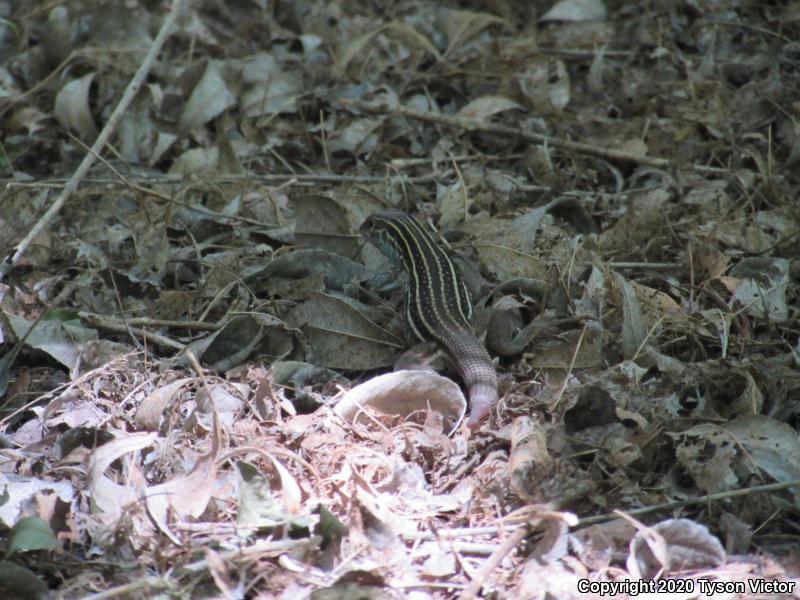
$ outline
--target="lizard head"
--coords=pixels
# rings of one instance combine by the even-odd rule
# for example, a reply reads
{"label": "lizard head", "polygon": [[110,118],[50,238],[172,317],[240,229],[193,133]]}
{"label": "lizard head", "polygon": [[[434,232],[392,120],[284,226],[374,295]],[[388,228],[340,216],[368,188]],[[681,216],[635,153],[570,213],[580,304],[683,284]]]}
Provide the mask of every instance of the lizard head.
{"label": "lizard head", "polygon": [[403,234],[405,220],[410,220],[409,216],[399,210],[393,209],[374,214],[369,216],[360,227],[360,233],[365,239],[375,246],[386,256],[397,262],[401,261],[406,251],[403,245],[404,241]]}

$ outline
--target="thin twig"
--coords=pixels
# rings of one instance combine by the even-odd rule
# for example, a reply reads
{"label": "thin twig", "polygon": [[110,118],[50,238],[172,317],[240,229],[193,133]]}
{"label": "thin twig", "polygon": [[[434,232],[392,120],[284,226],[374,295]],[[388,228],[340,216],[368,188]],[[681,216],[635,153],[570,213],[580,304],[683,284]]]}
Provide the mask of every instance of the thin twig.
{"label": "thin twig", "polygon": [[84,159],[63,188],[59,196],[18,245],[13,255],[8,255],[0,266],[0,281],[2,281],[11,269],[18,264],[33,241],[51,222],[78,187],[82,180],[96,160],[96,155],[99,154],[114,131],[118,123],[143,83],[164,43],[172,32],[174,23],[183,0],[173,0],[169,13],[165,17],[161,28],[143,61],[126,88],[122,97]]}
{"label": "thin twig", "polygon": [[555,400],[553,402],[550,407],[551,412],[555,409],[564,395],[567,385],[573,372],[578,355],[580,349],[587,329],[587,325],[584,325],[581,332],[573,353],[570,364],[564,376],[562,384],[556,394]]}
{"label": "thin twig", "polygon": [[[172,200],[169,195],[137,185],[133,183],[100,154],[96,153],[81,140],[75,136],[68,132],[69,137],[78,145],[82,147],[88,152],[94,153],[96,158],[124,184],[131,190],[140,192],[148,195],[152,195],[166,201]],[[84,179],[84,183],[88,180]]]}
{"label": "thin twig", "polygon": [[521,526],[510,534],[500,546],[485,562],[480,570],[472,580],[467,588],[458,596],[459,600],[472,600],[478,596],[483,585],[490,574],[502,561],[508,554],[522,542],[529,533],[529,528],[526,526]]}
{"label": "thin twig", "polygon": [[[178,328],[195,331],[216,331],[220,329],[221,325],[209,322],[160,319],[145,317],[128,317],[127,322],[130,326],[161,328]],[[99,318],[108,318],[101,315],[93,315]],[[83,313],[82,314],[88,315],[91,313]]]}
{"label": "thin twig", "polygon": [[[471,154],[452,156],[448,156],[448,161],[453,162],[477,162],[484,163],[501,161],[516,160],[523,158],[524,154],[520,153],[501,155],[481,155],[477,154]],[[391,159],[388,164],[397,169],[431,164],[431,159],[427,157],[425,158],[401,158]]]}
{"label": "thin twig", "polygon": [[[669,169],[674,165],[670,159],[637,155],[622,151],[573,141],[516,128],[492,124],[480,119],[446,115],[429,111],[417,111],[402,107],[390,108],[382,104],[374,104],[341,97],[338,101],[343,106],[356,109],[371,114],[383,114],[391,116],[400,116],[472,131],[479,131],[490,134],[516,138],[533,143],[544,144],[560,149],[614,161],[639,164],[661,169]],[[705,173],[727,173],[726,169],[693,164],[694,171]]]}
{"label": "thin twig", "polygon": [[[105,600],[125,595],[131,595],[131,592],[149,589],[166,589],[175,585],[175,577],[203,572],[209,568],[207,559],[202,559],[195,562],[178,567],[171,573],[172,577],[166,576],[153,576],[83,597],[82,600]],[[301,540],[273,541],[263,541],[244,547],[219,553],[222,560],[229,561],[263,555],[276,555],[301,548],[307,547],[314,542],[313,538]]]}
{"label": "thin twig", "polygon": [[129,583],[111,588],[104,591],[85,596],[80,600],[106,600],[120,596],[133,597],[135,592],[139,592],[140,596],[144,590],[150,590],[154,591],[167,589],[171,587],[171,582],[167,579],[158,575],[135,580]]}
{"label": "thin twig", "polygon": [[[767,493],[800,487],[800,480],[791,480],[785,482],[742,488],[676,501],[642,507],[624,511],[631,516],[637,516],[655,512],[666,512],[689,506],[706,504],[710,502],[739,497],[759,493]],[[613,520],[620,517],[615,513],[607,513],[590,517],[581,518],[577,526],[580,528]]]}
{"label": "thin twig", "polygon": [[[326,174],[261,174],[250,173],[246,174],[225,174],[196,177],[172,174],[132,175],[127,176],[128,181],[155,184],[182,184],[194,182],[228,183],[249,182],[272,184],[279,184],[290,181],[297,185],[304,186],[323,183],[338,184],[360,184],[385,183],[389,178],[382,176],[361,176]],[[0,179],[0,184],[4,184],[10,189],[49,186],[60,186],[69,180],[65,178],[50,178],[39,180],[35,182],[21,182],[10,178]],[[446,175],[446,173],[431,173],[426,175],[415,177],[399,177],[405,182],[413,184],[421,184],[435,182]],[[83,179],[86,183],[101,184],[117,183],[113,178],[92,177]]]}
{"label": "thin twig", "polygon": [[[543,55],[558,56],[558,57],[580,59],[594,59],[601,51],[597,49],[588,50],[576,48],[542,47],[536,48],[536,53]],[[628,58],[634,55],[634,52],[629,50],[609,50],[603,49],[602,54],[607,57],[619,57]]]}
{"label": "thin twig", "polygon": [[159,347],[177,350],[183,350],[186,346],[163,335],[136,327],[126,327],[126,325],[110,318],[86,312],[80,311],[79,316],[85,323],[93,327],[116,333],[131,334],[138,336]]}
{"label": "thin twig", "polygon": [[[696,505],[702,505],[717,501],[761,493],[770,493],[800,487],[800,480],[792,480],[784,482],[742,488],[675,501],[651,505],[625,510],[626,514],[633,516],[639,516],[651,513],[671,512],[676,509]],[[497,536],[501,530],[508,532],[526,527],[524,525],[510,524],[446,529],[402,533],[400,537],[407,542],[415,542],[442,539],[458,539],[482,536]],[[578,529],[614,520],[620,517],[615,512],[580,518],[577,524],[571,527]]]}
{"label": "thin twig", "polygon": [[609,268],[616,269],[630,269],[653,270],[675,270],[683,268],[684,265],[678,263],[656,262],[626,262],[612,262],[606,263]]}

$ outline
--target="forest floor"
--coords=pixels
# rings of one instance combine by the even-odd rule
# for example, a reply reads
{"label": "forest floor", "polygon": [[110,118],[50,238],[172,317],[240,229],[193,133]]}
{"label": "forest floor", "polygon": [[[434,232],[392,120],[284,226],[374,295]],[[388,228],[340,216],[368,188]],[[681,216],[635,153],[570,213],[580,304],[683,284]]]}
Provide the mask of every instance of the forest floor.
{"label": "forest floor", "polygon": [[[637,589],[684,598],[800,598],[800,322],[798,279],[800,272],[800,2],[563,0],[559,1],[275,1],[120,2],[0,0],[0,427],[0,595],[4,598],[527,598],[634,597]],[[436,357],[407,354],[401,274],[358,231],[367,215],[392,207],[414,215],[448,249],[476,303],[475,327],[498,366],[500,401],[476,431],[460,424],[468,408],[457,376]]]}

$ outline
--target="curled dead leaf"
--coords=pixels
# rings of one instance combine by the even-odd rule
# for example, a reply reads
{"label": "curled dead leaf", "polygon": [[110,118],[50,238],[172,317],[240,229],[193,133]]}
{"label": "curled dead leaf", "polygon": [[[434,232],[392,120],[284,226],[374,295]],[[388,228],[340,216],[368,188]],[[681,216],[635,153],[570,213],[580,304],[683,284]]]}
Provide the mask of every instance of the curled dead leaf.
{"label": "curled dead leaf", "polygon": [[188,378],[182,378],[175,381],[159,386],[154,390],[142,401],[137,410],[135,417],[135,422],[139,430],[147,430],[154,431],[158,429],[165,411],[173,402],[180,391],[192,379]]}
{"label": "curled dead leaf", "polygon": [[96,73],[89,73],[78,79],[71,80],[62,87],[55,99],[54,114],[56,118],[62,126],[73,129],[77,132],[81,139],[87,142],[93,142],[97,136],[98,132],[91,114],[89,103],[89,95],[91,86]]}
{"label": "curled dead leaf", "polygon": [[669,519],[649,528],[640,529],[630,544],[629,568],[632,560],[637,562],[634,570],[646,578],[652,577],[662,568],[666,574],[671,572],[700,569],[712,569],[725,563],[726,554],[719,540],[709,532],[708,528],[689,519]]}
{"label": "curled dead leaf", "polygon": [[429,371],[402,370],[376,377],[350,390],[335,407],[335,412],[349,422],[369,422],[364,409],[373,409],[381,413],[406,417],[417,411],[434,410],[444,417],[445,431],[452,432],[463,418],[466,411],[466,400],[458,385],[451,380]]}

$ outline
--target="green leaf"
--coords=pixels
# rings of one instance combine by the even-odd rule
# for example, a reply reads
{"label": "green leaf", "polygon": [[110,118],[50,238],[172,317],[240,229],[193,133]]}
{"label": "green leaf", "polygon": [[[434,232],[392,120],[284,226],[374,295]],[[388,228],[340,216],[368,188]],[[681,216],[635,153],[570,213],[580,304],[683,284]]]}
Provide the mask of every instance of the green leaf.
{"label": "green leaf", "polygon": [[0,597],[9,600],[42,600],[48,597],[48,587],[41,579],[28,569],[7,561],[0,561]]}
{"label": "green leaf", "polygon": [[45,321],[58,321],[70,324],[80,324],[80,320],[78,311],[67,308],[57,308],[47,311],[43,319]]}
{"label": "green leaf", "polygon": [[25,517],[16,522],[9,535],[8,554],[12,554],[18,551],[49,550],[59,549],[60,545],[54,533],[47,522],[39,517]]}

